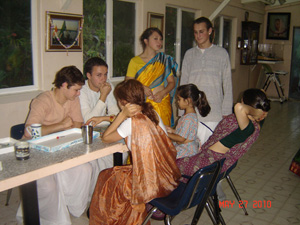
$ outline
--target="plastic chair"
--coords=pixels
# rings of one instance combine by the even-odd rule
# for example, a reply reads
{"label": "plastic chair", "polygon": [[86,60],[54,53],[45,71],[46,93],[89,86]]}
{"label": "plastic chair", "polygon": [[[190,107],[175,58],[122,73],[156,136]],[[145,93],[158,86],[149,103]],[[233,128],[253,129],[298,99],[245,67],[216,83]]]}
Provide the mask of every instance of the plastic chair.
{"label": "plastic chair", "polygon": [[196,225],[201,215],[208,197],[209,197],[211,191],[214,186],[221,169],[221,161],[216,162],[198,170],[192,177],[183,175],[182,177],[189,179],[187,183],[180,182],[179,186],[169,195],[165,197],[155,199],[148,203],[154,206],[149,212],[142,225],[148,224],[147,223],[155,211],[158,209],[165,213],[166,215],[164,220],[166,225],[171,225],[171,220],[182,211],[192,207],[198,205],[191,224]]}
{"label": "plastic chair", "polygon": [[[18,140],[22,138],[24,134],[25,125],[24,123],[22,124],[18,124],[11,127],[10,132],[10,136],[15,139]],[[5,206],[8,206],[9,205],[9,201],[12,193],[12,189],[9,189],[7,193],[7,196]]]}
{"label": "plastic chair", "polygon": [[266,64],[262,64],[267,78],[264,84],[263,88],[265,92],[266,92],[271,82],[273,82],[274,85],[276,89],[278,96],[278,100],[282,103],[288,99],[284,96],[284,94],[281,82],[279,78],[280,75],[285,75],[289,72],[283,71],[272,71],[271,67],[270,66]]}

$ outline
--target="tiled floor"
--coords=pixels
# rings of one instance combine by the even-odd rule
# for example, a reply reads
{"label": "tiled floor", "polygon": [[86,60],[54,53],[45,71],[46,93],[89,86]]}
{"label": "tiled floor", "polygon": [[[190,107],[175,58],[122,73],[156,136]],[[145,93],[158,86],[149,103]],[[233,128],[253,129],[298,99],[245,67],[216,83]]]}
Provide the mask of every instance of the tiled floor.
{"label": "tiled floor", "polygon": [[[282,104],[276,102],[272,102],[272,108],[265,123],[260,136],[258,140],[244,157],[240,159],[238,165],[231,173],[231,177],[242,199],[248,202],[247,209],[249,216],[244,215],[243,211],[239,208],[235,198],[230,188],[225,180],[221,183],[227,196],[227,200],[234,201],[233,207],[222,208],[222,214],[227,224],[232,225],[242,224],[265,225],[265,224],[280,225],[300,224],[300,177],[295,175],[288,170],[293,157],[300,147],[300,102],[293,102],[289,101]],[[0,225],[9,224],[18,224],[15,218],[17,207],[19,203],[18,189],[15,187],[9,206],[4,206],[5,202],[6,192],[0,193]],[[183,212],[172,220],[174,225],[184,225],[190,223],[194,212],[194,208]],[[73,224],[78,225],[88,225],[88,220],[85,215],[79,218],[72,218]],[[205,209],[198,224],[212,224]],[[163,221],[155,221],[151,220],[151,225],[162,225]]]}

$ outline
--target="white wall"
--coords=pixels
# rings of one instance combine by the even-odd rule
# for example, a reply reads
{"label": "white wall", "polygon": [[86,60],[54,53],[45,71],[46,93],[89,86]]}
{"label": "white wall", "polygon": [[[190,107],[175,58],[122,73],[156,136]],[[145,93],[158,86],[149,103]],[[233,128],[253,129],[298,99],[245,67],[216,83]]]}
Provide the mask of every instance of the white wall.
{"label": "white wall", "polygon": [[[277,64],[271,66],[274,71],[279,70],[288,72],[287,76],[279,76],[281,83],[282,83],[285,96],[288,97],[289,90],[291,61],[292,49],[293,27],[300,26],[300,19],[299,15],[300,9],[300,2],[296,2],[289,4],[285,4],[281,6],[279,5],[275,7],[266,7],[266,12],[264,20],[264,31],[263,42],[267,44],[276,44],[276,46],[281,46],[283,49],[283,63]],[[290,12],[291,14],[289,40],[272,40],[266,39],[267,21],[267,15],[269,12],[273,13],[277,12],[279,13],[286,12]],[[267,91],[267,94],[272,97],[278,97],[275,86],[271,83]]]}

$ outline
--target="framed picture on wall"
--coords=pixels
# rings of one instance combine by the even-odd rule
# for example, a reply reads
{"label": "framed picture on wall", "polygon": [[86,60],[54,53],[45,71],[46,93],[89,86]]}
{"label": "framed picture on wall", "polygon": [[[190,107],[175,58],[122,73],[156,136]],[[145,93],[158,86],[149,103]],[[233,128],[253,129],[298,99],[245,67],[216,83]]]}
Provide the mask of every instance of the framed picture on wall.
{"label": "framed picture on wall", "polygon": [[285,40],[289,40],[290,20],[291,13],[268,13],[267,28],[267,34],[266,39],[272,39]]}
{"label": "framed picture on wall", "polygon": [[150,27],[155,27],[159,29],[163,34],[164,32],[164,15],[162,14],[160,14],[149,12],[148,13],[147,25],[148,29]]}
{"label": "framed picture on wall", "polygon": [[47,28],[46,47],[46,51],[82,51],[82,40],[83,20],[83,16],[78,14],[71,14],[51,12],[47,12],[46,15]]}

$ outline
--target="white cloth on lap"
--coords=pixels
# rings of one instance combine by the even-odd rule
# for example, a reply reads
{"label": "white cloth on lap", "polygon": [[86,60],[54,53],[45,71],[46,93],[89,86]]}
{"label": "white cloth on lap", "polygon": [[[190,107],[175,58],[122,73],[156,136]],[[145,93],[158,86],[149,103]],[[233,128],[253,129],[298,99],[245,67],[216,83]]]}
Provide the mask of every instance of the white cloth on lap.
{"label": "white cloth on lap", "polygon": [[[80,217],[85,210],[87,206],[89,198],[89,192],[92,174],[92,166],[88,163],[84,164],[41,179],[37,180],[37,187],[40,219],[41,225],[68,225],[72,224],[69,213],[76,217]],[[17,213],[17,218],[20,220],[22,217],[22,210],[20,206]]]}

